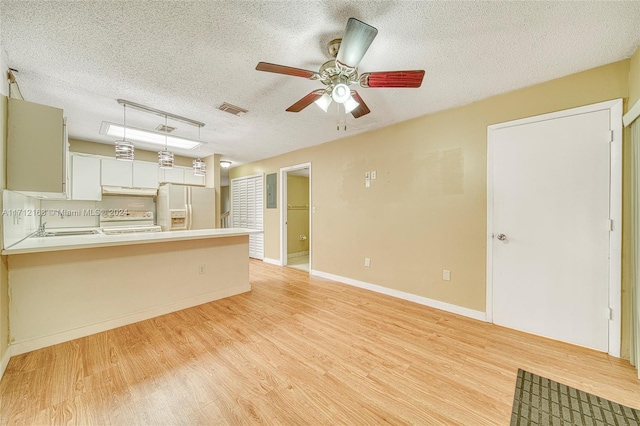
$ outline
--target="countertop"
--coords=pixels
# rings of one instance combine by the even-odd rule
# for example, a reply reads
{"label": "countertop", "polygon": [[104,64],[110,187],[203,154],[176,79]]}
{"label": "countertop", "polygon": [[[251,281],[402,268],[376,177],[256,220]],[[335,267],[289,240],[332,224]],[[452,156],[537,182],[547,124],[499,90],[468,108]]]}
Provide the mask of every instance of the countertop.
{"label": "countertop", "polygon": [[[91,248],[154,243],[200,239],[242,236],[262,233],[263,231],[244,228],[220,228],[216,229],[139,233],[112,235],[107,235],[100,233],[92,235],[43,237],[30,237],[9,248],[2,251],[2,255],[11,255]],[[46,231],[54,231],[52,228]]]}

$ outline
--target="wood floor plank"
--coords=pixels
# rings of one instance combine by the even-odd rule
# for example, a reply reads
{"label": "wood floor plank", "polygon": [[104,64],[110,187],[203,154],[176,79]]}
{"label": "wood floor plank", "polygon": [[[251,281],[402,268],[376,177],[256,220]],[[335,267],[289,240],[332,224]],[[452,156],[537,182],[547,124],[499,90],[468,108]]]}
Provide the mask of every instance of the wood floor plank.
{"label": "wood floor plank", "polygon": [[210,303],[11,358],[0,386],[0,424],[167,425],[231,425],[438,424],[487,425],[508,424],[518,367],[632,407],[640,409],[640,382],[629,363],[601,353],[500,327],[324,279],[313,278],[301,271],[250,261],[251,292]]}

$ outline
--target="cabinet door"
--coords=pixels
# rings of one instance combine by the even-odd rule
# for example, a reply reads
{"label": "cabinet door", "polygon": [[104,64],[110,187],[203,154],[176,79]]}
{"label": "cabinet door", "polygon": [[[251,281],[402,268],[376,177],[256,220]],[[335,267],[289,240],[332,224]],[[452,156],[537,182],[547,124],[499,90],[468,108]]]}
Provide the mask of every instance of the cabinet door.
{"label": "cabinet door", "polygon": [[7,189],[21,191],[62,194],[66,194],[67,159],[66,142],[64,138],[64,127],[63,110],[48,106],[16,99],[8,98],[7,145]]}
{"label": "cabinet door", "polygon": [[189,185],[193,185],[204,186],[205,184],[205,177],[203,176],[195,176],[192,168],[184,168],[184,183]]}
{"label": "cabinet door", "polygon": [[158,188],[158,167],[157,163],[146,162],[138,161],[133,161],[133,187],[138,188]]}
{"label": "cabinet door", "polygon": [[175,167],[171,169],[160,169],[160,182],[167,183],[174,183],[183,184],[185,183],[184,178],[184,168]]}
{"label": "cabinet door", "polygon": [[113,159],[101,159],[101,183],[102,185],[126,187],[132,187],[132,178],[133,174],[132,172],[133,162],[129,161],[121,161]]}
{"label": "cabinet door", "polygon": [[71,200],[101,200],[101,163],[99,158],[75,155],[71,156]]}

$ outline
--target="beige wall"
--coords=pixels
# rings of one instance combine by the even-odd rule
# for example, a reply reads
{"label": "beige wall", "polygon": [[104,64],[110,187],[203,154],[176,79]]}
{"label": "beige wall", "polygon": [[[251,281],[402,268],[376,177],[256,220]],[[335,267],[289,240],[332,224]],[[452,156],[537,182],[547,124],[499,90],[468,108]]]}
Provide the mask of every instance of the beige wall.
{"label": "beige wall", "polygon": [[[629,59],[456,108],[320,145],[231,169],[231,178],[260,173],[275,173],[281,167],[308,162],[313,162],[312,180],[313,234],[311,239],[314,269],[422,296],[479,311],[485,312],[487,125],[628,96]],[[265,258],[279,259],[279,209],[265,209]],[[367,190],[364,184],[365,171],[377,171],[377,178]],[[442,281],[442,268],[451,270],[451,282]],[[364,256],[371,258],[371,268],[363,267]],[[456,166],[452,171],[448,165],[451,159]],[[453,186],[448,178],[456,178]],[[373,104],[372,115],[377,114]]]}
{"label": "beige wall", "polygon": [[635,52],[630,61],[629,84],[629,107],[632,107],[636,102],[640,100],[640,47]]}
{"label": "beige wall", "polygon": [[[98,143],[75,139],[69,139],[70,149],[71,152],[76,152],[111,157],[115,157],[114,145]],[[158,155],[156,151],[148,151],[136,148],[135,153],[135,159],[140,161],[157,162],[158,160]],[[180,166],[191,167],[193,159],[186,157],[176,155],[174,158],[174,164]]]}
{"label": "beige wall", "polygon": [[[309,178],[302,176],[287,176],[287,198],[289,207],[287,213],[287,250],[288,254],[303,252],[309,252],[309,211],[308,207],[309,203]],[[300,235],[307,236],[306,240],[300,240]]]}
{"label": "beige wall", "polygon": [[223,213],[230,211],[230,201],[229,190],[229,186],[221,186],[220,191],[221,207],[220,211]]}

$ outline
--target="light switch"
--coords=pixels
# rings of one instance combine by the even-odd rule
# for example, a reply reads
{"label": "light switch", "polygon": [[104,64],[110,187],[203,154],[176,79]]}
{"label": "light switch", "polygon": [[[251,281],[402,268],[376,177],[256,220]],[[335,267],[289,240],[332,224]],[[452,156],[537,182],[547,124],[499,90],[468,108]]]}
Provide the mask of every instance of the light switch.
{"label": "light switch", "polygon": [[445,281],[451,281],[451,274],[450,270],[443,270],[442,275],[442,279]]}
{"label": "light switch", "polygon": [[370,258],[365,258],[364,261],[364,266],[366,267],[370,267]]}

